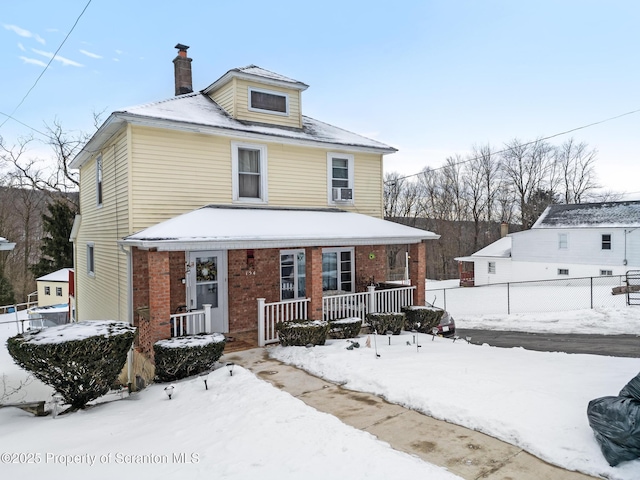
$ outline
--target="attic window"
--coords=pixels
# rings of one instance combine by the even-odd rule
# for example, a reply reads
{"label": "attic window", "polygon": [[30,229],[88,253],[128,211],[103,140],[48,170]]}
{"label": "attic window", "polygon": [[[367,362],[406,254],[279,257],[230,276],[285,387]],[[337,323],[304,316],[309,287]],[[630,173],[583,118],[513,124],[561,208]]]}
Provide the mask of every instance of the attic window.
{"label": "attic window", "polygon": [[282,115],[289,115],[289,106],[288,95],[284,93],[254,88],[255,87],[249,87],[249,110],[266,113]]}

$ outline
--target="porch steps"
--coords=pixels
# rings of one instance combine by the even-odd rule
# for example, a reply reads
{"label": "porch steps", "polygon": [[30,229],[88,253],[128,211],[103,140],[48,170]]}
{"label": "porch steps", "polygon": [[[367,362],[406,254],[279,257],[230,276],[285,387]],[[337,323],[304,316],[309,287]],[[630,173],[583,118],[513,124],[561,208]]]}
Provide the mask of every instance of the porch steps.
{"label": "porch steps", "polygon": [[251,331],[237,332],[226,334],[227,340],[223,354],[227,354],[233,352],[237,352],[252,349],[258,347],[258,330],[249,330]]}

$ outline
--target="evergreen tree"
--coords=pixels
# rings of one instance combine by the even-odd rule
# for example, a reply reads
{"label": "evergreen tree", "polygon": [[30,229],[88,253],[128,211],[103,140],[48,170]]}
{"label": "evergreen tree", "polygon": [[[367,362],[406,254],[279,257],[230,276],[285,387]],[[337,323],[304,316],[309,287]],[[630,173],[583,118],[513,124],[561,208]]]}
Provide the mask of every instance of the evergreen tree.
{"label": "evergreen tree", "polygon": [[9,281],[7,280],[0,273],[0,305],[10,305],[15,303],[14,291]]}
{"label": "evergreen tree", "polygon": [[75,212],[71,207],[69,203],[62,199],[57,199],[47,206],[48,214],[42,214],[44,236],[41,247],[41,257],[38,262],[30,267],[31,270],[36,278],[58,270],[64,268],[69,268],[73,266],[73,245],[69,240],[75,216]]}

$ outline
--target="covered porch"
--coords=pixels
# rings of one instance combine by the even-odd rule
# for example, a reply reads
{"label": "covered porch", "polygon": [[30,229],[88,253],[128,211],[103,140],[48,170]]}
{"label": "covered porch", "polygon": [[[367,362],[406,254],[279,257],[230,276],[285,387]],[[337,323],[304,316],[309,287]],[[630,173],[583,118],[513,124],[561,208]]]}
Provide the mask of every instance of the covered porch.
{"label": "covered porch", "polygon": [[[275,326],[277,322],[295,318],[328,319],[363,316],[368,312],[397,311],[404,305],[423,304],[426,267],[424,240],[439,238],[433,233],[359,214],[333,209],[318,210],[258,207],[208,206],[166,221],[123,239],[120,243],[129,251],[131,259],[131,299],[134,321],[139,327],[138,349],[151,357],[155,341],[173,336],[220,332],[236,340],[228,343],[230,349],[263,345],[277,341]],[[387,245],[410,244],[410,252],[408,270],[412,285],[399,285],[395,288],[381,288],[387,277]]]}

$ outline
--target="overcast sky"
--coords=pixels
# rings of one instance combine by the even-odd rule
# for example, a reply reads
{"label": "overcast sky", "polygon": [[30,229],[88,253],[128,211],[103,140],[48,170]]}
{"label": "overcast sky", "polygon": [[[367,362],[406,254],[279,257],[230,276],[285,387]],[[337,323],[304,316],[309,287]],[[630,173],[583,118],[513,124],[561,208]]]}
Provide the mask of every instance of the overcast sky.
{"label": "overcast sky", "polygon": [[[4,64],[0,78],[0,123],[4,122],[42,73],[40,80],[12,116],[37,130],[57,118],[67,129],[91,131],[93,111],[111,110],[164,99],[173,96],[173,63],[177,42],[191,46],[194,89],[201,90],[232,68],[254,64],[311,85],[303,94],[303,114],[396,146],[400,152],[385,157],[385,170],[409,174],[443,165],[447,156],[467,153],[475,145],[489,144],[498,150],[513,139],[527,141],[559,133],[640,109],[640,70],[638,64],[640,2],[607,0],[395,1],[207,1],[177,2],[141,0],[93,0],[47,70],[42,72],[86,6],[89,0],[24,0],[20,2],[3,1],[0,10],[0,35]],[[552,139],[558,145],[572,136],[598,150],[598,180],[605,188],[632,193],[625,198],[640,198],[639,112]],[[0,129],[0,134],[8,144],[34,131],[10,119]]]}

